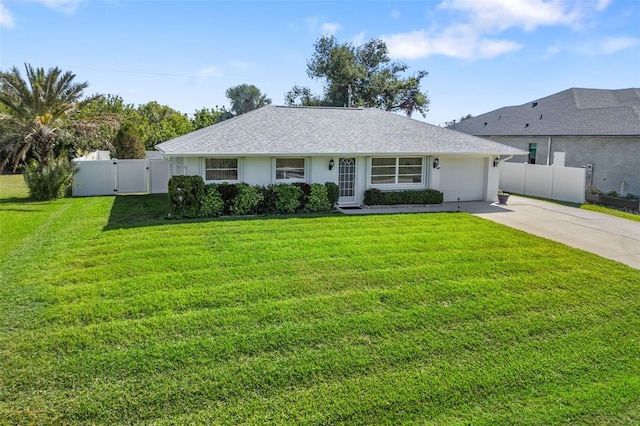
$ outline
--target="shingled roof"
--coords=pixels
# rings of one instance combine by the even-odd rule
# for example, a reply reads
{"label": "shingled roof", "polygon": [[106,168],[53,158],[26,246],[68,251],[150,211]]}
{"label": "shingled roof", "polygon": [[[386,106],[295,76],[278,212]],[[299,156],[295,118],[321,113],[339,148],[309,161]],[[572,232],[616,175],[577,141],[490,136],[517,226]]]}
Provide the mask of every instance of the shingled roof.
{"label": "shingled roof", "polygon": [[157,145],[156,149],[166,155],[189,156],[224,155],[310,155],[333,154],[369,155],[384,154],[455,154],[518,155],[526,152],[502,144],[440,127],[374,108],[336,108],[267,106],[193,132]]}
{"label": "shingled roof", "polygon": [[460,122],[450,127],[462,132],[479,136],[640,136],[640,89],[636,88],[613,90],[573,88],[518,106],[505,107]]}

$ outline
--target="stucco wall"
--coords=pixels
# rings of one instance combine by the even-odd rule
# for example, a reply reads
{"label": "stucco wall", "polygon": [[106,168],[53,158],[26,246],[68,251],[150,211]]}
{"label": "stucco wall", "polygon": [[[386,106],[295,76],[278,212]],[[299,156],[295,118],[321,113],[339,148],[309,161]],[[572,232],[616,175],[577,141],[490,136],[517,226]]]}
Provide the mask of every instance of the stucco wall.
{"label": "stucco wall", "polygon": [[[456,157],[440,156],[440,169],[433,168],[433,156],[426,156],[424,166],[424,179],[420,185],[386,185],[379,188],[389,190],[422,189],[429,188],[439,190],[444,187],[441,177],[442,167],[463,167],[459,170],[448,170],[448,183],[454,181],[461,190],[468,186],[483,182],[482,193],[476,198],[495,202],[499,179],[499,167],[493,167],[493,157],[482,157],[483,169],[471,178],[463,166],[454,166]],[[365,156],[336,156],[327,156],[305,157],[307,161],[307,183],[324,183],[328,181],[338,183],[339,159],[343,157],[356,158],[356,202],[361,203],[363,199],[364,191],[370,188],[370,175],[371,157]],[[241,157],[240,162],[239,181],[245,182],[252,185],[267,185],[275,182],[273,157]],[[202,158],[194,157],[184,157],[183,159],[171,158],[172,162],[179,163],[181,172],[175,174],[197,175],[204,176],[204,164]],[[333,169],[329,171],[329,163],[331,159],[335,160]],[[453,195],[449,194],[449,198],[454,199]],[[469,155],[468,159],[474,158]]]}
{"label": "stucco wall", "polygon": [[[589,164],[593,164],[593,173],[591,177],[587,172],[585,186],[589,183],[603,192],[615,191],[624,195],[628,193],[640,195],[640,137],[569,137],[553,136],[551,140],[551,146],[549,164],[553,164],[553,152],[565,152],[565,167],[585,167]],[[537,143],[536,164],[547,164],[549,137],[490,136],[485,138],[528,151],[530,143]],[[519,156],[509,160],[513,162],[525,162],[527,157]]]}

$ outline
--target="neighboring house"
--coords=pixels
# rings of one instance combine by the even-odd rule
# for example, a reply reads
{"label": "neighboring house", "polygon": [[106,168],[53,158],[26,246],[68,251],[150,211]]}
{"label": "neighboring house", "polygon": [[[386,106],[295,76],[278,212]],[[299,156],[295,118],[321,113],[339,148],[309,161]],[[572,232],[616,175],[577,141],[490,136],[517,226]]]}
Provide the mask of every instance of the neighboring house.
{"label": "neighboring house", "polygon": [[587,168],[587,184],[605,192],[615,191],[623,195],[629,193],[640,195],[640,88],[611,90],[572,88],[568,90],[518,106],[505,107],[479,116],[464,120],[449,128],[529,151],[529,163],[548,165],[552,164]]}
{"label": "neighboring house", "polygon": [[340,188],[340,205],[361,204],[365,189],[372,188],[387,190],[435,189],[443,192],[445,201],[495,200],[499,181],[499,163],[494,161],[501,155],[527,155],[522,151],[505,145],[436,126],[373,108],[335,108],[267,106],[160,144],[155,148],[171,161],[172,174],[201,175],[206,183],[237,182],[262,185],[297,182],[315,183],[336,182]]}

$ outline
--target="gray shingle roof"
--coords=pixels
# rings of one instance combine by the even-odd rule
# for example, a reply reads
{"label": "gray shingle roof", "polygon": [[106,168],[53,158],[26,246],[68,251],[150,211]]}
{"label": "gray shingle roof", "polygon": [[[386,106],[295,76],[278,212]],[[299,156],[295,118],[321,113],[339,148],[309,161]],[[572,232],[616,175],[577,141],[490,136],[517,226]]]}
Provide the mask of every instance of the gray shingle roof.
{"label": "gray shingle roof", "polygon": [[451,127],[459,131],[479,136],[640,136],[640,89],[636,88],[612,90],[573,88],[518,106],[505,107],[479,116],[464,120]]}
{"label": "gray shingle roof", "polygon": [[267,155],[271,154],[290,155],[352,154],[463,154],[516,155],[525,153],[512,147],[426,123],[374,108],[328,108],[268,106],[193,132],[157,145],[156,149],[167,155]]}

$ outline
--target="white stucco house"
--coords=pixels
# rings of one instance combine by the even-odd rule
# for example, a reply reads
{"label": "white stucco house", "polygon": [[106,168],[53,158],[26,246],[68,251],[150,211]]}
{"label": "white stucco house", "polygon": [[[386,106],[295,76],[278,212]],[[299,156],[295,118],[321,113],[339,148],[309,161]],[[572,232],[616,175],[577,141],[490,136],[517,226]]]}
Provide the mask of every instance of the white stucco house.
{"label": "white stucco house", "polygon": [[171,175],[201,175],[206,183],[243,182],[254,185],[297,182],[316,183],[335,182],[340,186],[340,205],[361,204],[365,189],[398,190],[435,189],[443,192],[445,201],[495,200],[499,182],[500,156],[528,155],[527,151],[373,108],[338,108],[268,106],[193,132],[157,145],[156,149],[171,162]]}

